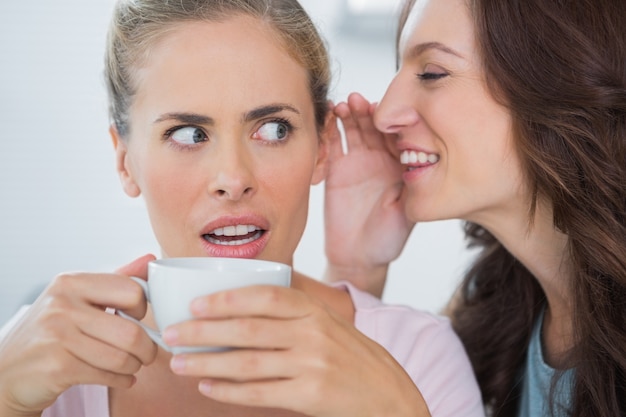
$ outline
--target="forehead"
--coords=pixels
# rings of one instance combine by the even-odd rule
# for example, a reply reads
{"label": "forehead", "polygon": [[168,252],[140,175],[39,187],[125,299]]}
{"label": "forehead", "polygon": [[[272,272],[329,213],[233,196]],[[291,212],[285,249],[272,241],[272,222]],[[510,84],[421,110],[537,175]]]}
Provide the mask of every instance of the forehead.
{"label": "forehead", "polygon": [[465,55],[469,55],[474,52],[475,37],[473,23],[470,16],[469,7],[466,0],[417,0],[412,9],[402,30],[399,42],[399,49],[400,55],[403,59],[409,51],[417,45],[434,42],[442,44]]}
{"label": "forehead", "polygon": [[136,72],[137,100],[167,98],[172,105],[179,103],[186,105],[218,100],[223,102],[245,100],[252,106],[264,100],[279,100],[279,96],[308,98],[308,72],[291,57],[279,36],[271,26],[259,19],[246,16],[237,16],[221,22],[184,22],[172,27],[151,46],[143,63]]}

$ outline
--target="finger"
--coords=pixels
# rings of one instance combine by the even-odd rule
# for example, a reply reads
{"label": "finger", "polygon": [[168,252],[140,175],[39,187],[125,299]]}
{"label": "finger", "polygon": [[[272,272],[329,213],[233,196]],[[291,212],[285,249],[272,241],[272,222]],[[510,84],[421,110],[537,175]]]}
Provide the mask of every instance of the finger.
{"label": "finger", "polygon": [[[85,336],[98,341],[102,344],[130,353],[143,363],[151,363],[156,353],[156,348],[144,331],[137,325],[130,321],[105,312],[100,309],[85,303],[83,298],[69,296],[65,293],[57,296],[51,296],[41,304],[33,307],[35,312],[39,311],[38,316],[39,327],[49,334],[43,340],[57,340],[60,345],[69,346],[80,343],[75,340],[80,336]],[[125,278],[116,276],[117,279],[126,284],[129,280]],[[68,294],[83,294],[77,291]],[[83,277],[82,281],[91,281]]]}
{"label": "finger", "polygon": [[[80,295],[81,299],[92,305],[126,310],[129,309],[138,309],[143,311],[142,318],[145,313],[146,303],[142,289],[137,283],[123,276],[112,274],[74,273],[68,273],[57,276],[47,292],[47,295],[53,299],[66,304],[68,298],[74,295]],[[60,308],[68,307],[66,305],[61,305]]]}
{"label": "finger", "polygon": [[142,364],[135,356],[79,332],[66,334],[64,341],[64,345],[67,351],[80,360],[95,368],[118,374],[131,375],[135,373],[141,368]]}
{"label": "finger", "polygon": [[294,325],[294,319],[274,319],[247,317],[216,320],[191,320],[177,324],[166,329],[164,333],[164,341],[171,346],[207,346],[245,348],[272,349],[286,349],[292,346],[298,330]]}
{"label": "finger", "polygon": [[128,388],[134,384],[135,380],[134,375],[127,373],[119,373],[94,366],[75,355],[62,343],[50,343],[44,339],[40,339],[38,343],[46,350],[47,355],[42,355],[40,351],[31,348],[26,352],[27,366],[22,367],[21,374],[24,381],[32,380],[31,385],[35,381],[49,380],[52,385],[49,389],[53,391],[62,392],[72,386],[82,384],[96,384],[122,388]]}
{"label": "finger", "polygon": [[200,382],[198,388],[201,394],[212,399],[220,402],[243,405],[253,407],[276,408],[283,408],[298,412],[311,412],[311,404],[305,404],[300,395],[294,395],[294,392],[305,392],[310,393],[310,391],[301,391],[291,379],[276,380],[252,382],[241,383],[229,381],[204,379]]}
{"label": "finger", "polygon": [[[335,161],[344,156],[344,153],[342,141],[342,134],[340,128],[340,124],[339,120],[336,120],[332,131],[329,136],[328,147],[328,161]],[[343,105],[347,107],[347,104],[341,103]],[[335,116],[338,117],[335,112]]]}
{"label": "finger", "polygon": [[133,276],[138,277],[143,279],[147,279],[148,269],[148,263],[156,259],[155,255],[147,254],[142,256],[119,268],[115,272],[118,274],[129,276]]}
{"label": "finger", "polygon": [[374,126],[372,106],[364,97],[357,93],[353,93],[348,98],[348,106],[350,107],[351,113],[360,132],[362,137],[362,143],[369,148],[379,148],[384,145],[382,133]]}
{"label": "finger", "polygon": [[153,362],[156,357],[158,349],[155,343],[150,339],[142,328],[128,320],[115,315],[107,314],[91,314],[77,320],[79,328],[83,334],[97,340],[101,343],[105,343],[109,347],[116,350],[114,362],[122,360],[118,357],[121,353],[132,355],[140,364],[147,365]]}
{"label": "finger", "polygon": [[[65,374],[64,379],[69,378],[68,385],[66,388],[77,385],[101,385],[110,387],[127,389],[132,387],[136,382],[136,377],[132,374],[121,374],[94,367],[81,361],[79,364],[73,366],[73,370],[69,371],[65,368],[60,371]],[[60,374],[57,380],[60,380],[61,376]]]}
{"label": "finger", "polygon": [[369,113],[371,117],[373,117],[375,113],[376,109],[378,105],[378,103],[376,102],[372,102],[371,104],[370,102]]}
{"label": "finger", "polygon": [[253,316],[283,319],[300,318],[310,314],[315,304],[312,298],[303,292],[289,287],[285,287],[269,285],[256,285],[223,291],[197,298],[191,303],[191,313],[198,318],[218,318],[249,317]]}
{"label": "finger", "polygon": [[345,102],[343,102],[336,105],[334,113],[341,121],[345,138],[346,145],[348,153],[356,150],[363,145],[362,142],[362,133],[360,130],[355,117],[349,104]]}
{"label": "finger", "polygon": [[192,354],[173,356],[170,365],[173,372],[182,376],[201,377],[239,382],[246,382],[262,380],[291,378],[296,375],[295,367],[289,365],[293,362],[286,358],[287,352],[274,350],[241,349],[224,352],[204,354]]}

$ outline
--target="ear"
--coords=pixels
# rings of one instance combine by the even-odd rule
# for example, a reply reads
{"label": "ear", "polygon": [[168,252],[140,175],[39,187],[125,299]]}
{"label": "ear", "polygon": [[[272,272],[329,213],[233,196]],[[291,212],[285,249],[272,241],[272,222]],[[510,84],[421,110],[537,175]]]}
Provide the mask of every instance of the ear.
{"label": "ear", "polygon": [[123,189],[127,195],[134,198],[139,196],[141,194],[141,190],[135,181],[128,165],[128,150],[126,142],[121,138],[115,126],[112,124],[109,129],[109,131],[116,154],[116,167]]}
{"label": "ear", "polygon": [[317,159],[311,182],[312,185],[317,185],[325,179],[327,171],[327,166],[330,143],[335,140],[341,140],[336,118],[332,110],[329,110],[326,117],[324,126],[319,136],[319,141]]}

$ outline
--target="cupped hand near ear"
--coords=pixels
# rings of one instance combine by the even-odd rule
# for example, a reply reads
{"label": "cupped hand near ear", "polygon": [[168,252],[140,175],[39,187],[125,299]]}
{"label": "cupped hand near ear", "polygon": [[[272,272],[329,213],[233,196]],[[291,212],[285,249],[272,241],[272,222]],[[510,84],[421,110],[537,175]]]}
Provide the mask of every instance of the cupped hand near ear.
{"label": "cupped hand near ear", "polygon": [[340,119],[346,137],[347,153],[344,153],[339,138],[335,138],[330,144],[325,190],[325,247],[328,264],[326,279],[331,282],[348,279],[360,288],[380,297],[383,288],[388,264],[399,256],[414,225],[406,217],[404,211],[402,169],[393,135],[386,135],[377,130],[374,121],[375,103],[370,103],[358,93],[352,93],[346,102],[338,103],[333,109],[336,116]]}

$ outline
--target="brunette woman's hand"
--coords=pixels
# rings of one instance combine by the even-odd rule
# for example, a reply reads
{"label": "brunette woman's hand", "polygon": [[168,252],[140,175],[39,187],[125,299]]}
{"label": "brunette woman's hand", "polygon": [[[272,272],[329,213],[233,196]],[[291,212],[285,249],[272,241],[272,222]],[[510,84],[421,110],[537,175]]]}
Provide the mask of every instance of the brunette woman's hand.
{"label": "brunette woman's hand", "polygon": [[400,255],[413,226],[404,216],[402,170],[397,153],[394,149],[393,136],[384,135],[374,127],[373,116],[375,105],[356,93],[352,93],[346,102],[339,103],[334,108],[334,113],[342,122],[346,138],[348,153],[344,154],[338,136],[330,143],[329,165],[325,186],[325,246],[328,263],[325,280],[334,281],[346,279],[362,289],[380,297],[384,286],[388,264]]}
{"label": "brunette woman's hand", "polygon": [[59,395],[72,386],[80,384],[96,384],[122,388],[132,386],[135,380],[134,374],[144,365],[151,363],[156,356],[157,348],[140,327],[130,321],[104,311],[105,306],[123,310],[137,318],[143,317],[147,306],[140,286],[128,278],[127,274],[146,278],[147,262],[155,258],[149,254],[122,268],[115,274],[69,273],[59,275],[38,298],[16,325],[0,342],[0,416],[38,415],[55,401]]}
{"label": "brunette woman's hand", "polygon": [[219,293],[199,298],[192,303],[191,310],[197,319],[173,326],[164,332],[165,341],[171,345],[236,347],[230,351],[176,355],[172,358],[171,368],[178,375],[203,378],[198,388],[203,395],[218,401],[256,407],[281,408],[311,416],[342,417],[426,416],[430,415],[421,394],[405,371],[384,348],[359,332],[350,322],[335,314],[320,302],[303,292],[295,289],[270,286],[254,286]]}

